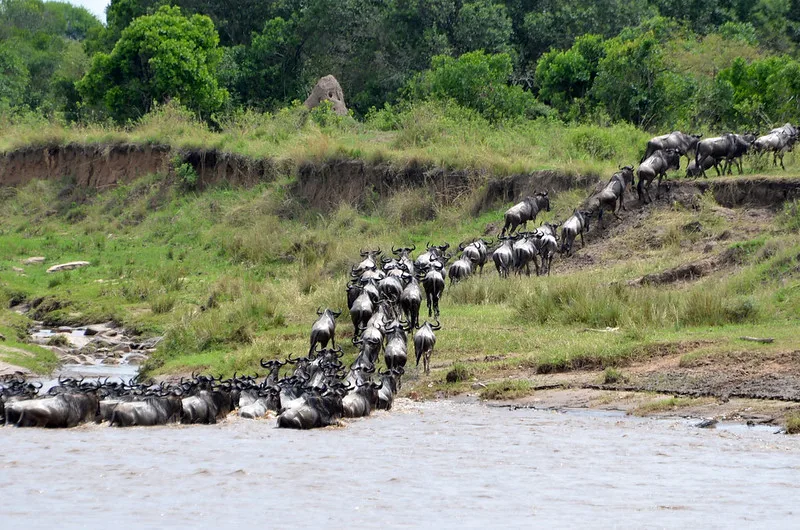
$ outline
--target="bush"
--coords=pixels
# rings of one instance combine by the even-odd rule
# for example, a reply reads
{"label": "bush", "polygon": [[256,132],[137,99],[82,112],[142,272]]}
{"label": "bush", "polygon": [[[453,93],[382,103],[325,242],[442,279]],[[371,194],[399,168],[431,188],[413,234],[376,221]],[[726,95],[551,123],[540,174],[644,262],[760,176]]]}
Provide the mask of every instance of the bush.
{"label": "bush", "polygon": [[456,383],[466,381],[472,376],[471,372],[467,366],[461,363],[455,363],[450,371],[446,375],[446,379],[445,377],[447,383]]}
{"label": "bush", "polygon": [[463,54],[458,59],[445,55],[433,56],[430,69],[420,74],[409,83],[406,89],[406,96],[411,102],[430,99],[439,100],[451,99],[460,105],[475,110],[492,122],[521,117],[533,118],[550,114],[550,109],[536,100],[532,93],[524,91],[521,87],[507,84],[514,69],[510,57],[507,53],[485,54],[482,50]]}

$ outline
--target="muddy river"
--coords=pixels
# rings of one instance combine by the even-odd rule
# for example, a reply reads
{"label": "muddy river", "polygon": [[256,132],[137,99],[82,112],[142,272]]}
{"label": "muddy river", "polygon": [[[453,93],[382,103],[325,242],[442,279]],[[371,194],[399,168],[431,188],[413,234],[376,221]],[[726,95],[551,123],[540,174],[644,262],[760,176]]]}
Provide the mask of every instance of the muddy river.
{"label": "muddy river", "polygon": [[800,518],[800,438],[774,434],[774,428],[731,426],[707,430],[694,427],[696,420],[657,420],[583,411],[563,412],[494,408],[475,403],[435,402],[417,404],[400,399],[397,410],[350,422],[344,427],[298,432],[275,429],[274,420],[254,421],[231,418],[216,426],[179,426],[120,429],[91,425],[65,430],[1,428],[0,487],[2,528],[173,527],[217,528],[243,524],[271,528],[306,527],[496,527],[565,526],[604,527],[796,527]]}

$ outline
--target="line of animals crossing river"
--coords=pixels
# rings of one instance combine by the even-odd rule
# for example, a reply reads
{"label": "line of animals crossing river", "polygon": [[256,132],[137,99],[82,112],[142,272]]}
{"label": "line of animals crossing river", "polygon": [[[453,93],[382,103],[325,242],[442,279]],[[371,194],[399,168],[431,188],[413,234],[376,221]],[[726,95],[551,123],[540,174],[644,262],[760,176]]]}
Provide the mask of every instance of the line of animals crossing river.
{"label": "line of animals crossing river", "polygon": [[[534,222],[541,211],[550,211],[550,197],[546,191],[525,198],[505,212],[503,228],[495,241],[476,239],[458,244],[458,259],[448,243],[427,246],[412,260],[415,245],[391,249],[392,257],[384,256],[381,248],[360,251],[360,262],[352,266],[345,296],[353,327],[353,344],[359,351],[353,363],[344,366],[342,344],[336,345],[336,321],[344,311],[319,308],[311,329],[309,349],[305,356],[260,361],[266,376],[235,375],[229,379],[199,374],[175,383],[146,383],[138,380],[120,381],[61,378],[41,396],[42,384],[17,374],[0,378],[0,423],[7,426],[67,428],[91,421],[120,427],[162,425],[170,423],[213,424],[234,412],[243,418],[257,419],[277,415],[277,427],[303,429],[322,427],[337,423],[340,418],[362,418],[377,409],[390,410],[405,373],[411,333],[416,365],[427,375],[436,344],[436,331],[441,329],[439,304],[448,280],[451,286],[483,271],[490,258],[500,276],[531,274],[531,263],[537,275],[549,274],[554,256],[570,257],[578,235],[582,243],[595,213],[602,229],[604,211],[609,210],[619,220],[619,210],[624,210],[625,193],[634,183],[633,166],[625,166],[613,175],[604,188],[589,199],[587,209],[576,209],[564,222],[543,223],[532,231],[525,231],[528,222]],[[658,179],[656,196],[667,171],[679,168],[682,155],[689,161],[687,176],[698,176],[723,162],[723,174],[736,164],[741,172],[741,157],[752,148],[759,155],[770,151],[783,168],[783,154],[792,149],[799,131],[789,123],[762,136],[729,134],[709,139],[676,131],[650,140],[637,170],[639,201],[645,204],[652,201],[648,190],[653,180]],[[420,321],[424,293],[426,320]]]}

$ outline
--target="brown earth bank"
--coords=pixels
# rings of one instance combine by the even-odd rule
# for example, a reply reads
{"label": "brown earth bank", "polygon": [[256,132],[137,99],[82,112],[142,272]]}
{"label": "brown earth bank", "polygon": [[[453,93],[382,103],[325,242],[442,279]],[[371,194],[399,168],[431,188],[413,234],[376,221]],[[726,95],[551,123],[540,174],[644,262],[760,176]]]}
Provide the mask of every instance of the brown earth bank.
{"label": "brown earth bank", "polygon": [[[461,170],[440,168],[412,161],[402,164],[347,159],[299,163],[251,158],[221,151],[175,149],[165,145],[122,144],[32,146],[0,154],[0,186],[17,186],[38,178],[56,179],[70,177],[80,186],[102,189],[129,182],[144,175],[157,173],[166,174],[174,173],[176,165],[189,164],[197,171],[199,188],[222,183],[238,186],[249,186],[287,175],[296,176],[291,192],[312,208],[329,211],[343,202],[358,206],[409,188],[428,188],[440,203],[447,205],[474,192],[473,215],[540,191],[556,193],[570,189],[587,189],[587,194],[607,180],[609,175],[575,175],[556,170],[543,170],[509,176],[496,176],[479,169]],[[800,196],[800,178],[782,177],[723,177],[704,180],[683,180],[665,183],[664,198],[691,206],[699,195],[710,190],[719,204],[726,207],[749,205],[771,207]]]}
{"label": "brown earth bank", "polygon": [[606,373],[598,369],[588,369],[552,374],[545,374],[520,371],[504,379],[474,380],[471,386],[474,392],[452,395],[445,391],[424,392],[409,383],[403,393],[413,399],[440,398],[475,399],[487,385],[504,381],[526,380],[531,386],[526,396],[510,400],[488,401],[494,406],[558,409],[580,408],[622,411],[629,414],[665,417],[683,417],[782,426],[788,416],[800,413],[800,351],[756,352],[746,350],[710,355],[688,355],[705,344],[701,341],[672,345],[648,360],[632,364],[617,371],[618,381],[605,383]]}

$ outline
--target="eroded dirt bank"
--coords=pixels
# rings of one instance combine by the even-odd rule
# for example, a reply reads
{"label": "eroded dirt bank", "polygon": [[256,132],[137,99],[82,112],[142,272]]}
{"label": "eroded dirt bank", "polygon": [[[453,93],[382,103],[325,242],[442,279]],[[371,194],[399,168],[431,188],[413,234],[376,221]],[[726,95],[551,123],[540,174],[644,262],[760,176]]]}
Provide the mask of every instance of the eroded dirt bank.
{"label": "eroded dirt bank", "polygon": [[[101,189],[129,182],[147,174],[159,173],[166,174],[174,173],[176,165],[189,163],[197,173],[199,188],[221,183],[237,186],[249,186],[293,173],[296,178],[290,192],[310,207],[327,212],[343,202],[355,205],[363,205],[405,189],[428,188],[440,204],[448,204],[473,193],[473,214],[505,204],[538,191],[556,193],[570,189],[585,189],[589,193],[608,179],[608,175],[573,175],[554,169],[500,177],[483,170],[451,170],[413,162],[401,165],[367,162],[360,160],[332,160],[316,163],[277,162],[270,159],[253,159],[241,155],[213,150],[182,150],[163,145],[119,144],[89,145],[66,145],[32,146],[0,155],[0,186],[18,186],[35,179],[73,178],[77,185]],[[681,202],[691,202],[693,197],[710,190],[721,205],[728,207],[747,205],[771,206],[800,197],[800,178],[783,177],[719,178],[704,180],[682,180],[670,183],[665,196]]]}

